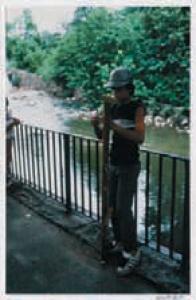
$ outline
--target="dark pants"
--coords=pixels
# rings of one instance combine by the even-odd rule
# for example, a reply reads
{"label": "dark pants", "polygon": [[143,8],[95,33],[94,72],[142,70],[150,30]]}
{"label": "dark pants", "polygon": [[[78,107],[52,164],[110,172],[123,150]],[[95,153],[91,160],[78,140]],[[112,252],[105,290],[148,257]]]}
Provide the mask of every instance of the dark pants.
{"label": "dark pants", "polygon": [[137,246],[136,235],[136,231],[134,219],[132,209],[133,201],[133,197],[136,191],[137,187],[137,180],[141,167],[140,162],[129,166],[116,166],[110,165],[109,205],[112,210],[112,217],[111,215],[114,236],[115,240],[122,243],[125,250],[129,251],[131,250],[135,250]]}

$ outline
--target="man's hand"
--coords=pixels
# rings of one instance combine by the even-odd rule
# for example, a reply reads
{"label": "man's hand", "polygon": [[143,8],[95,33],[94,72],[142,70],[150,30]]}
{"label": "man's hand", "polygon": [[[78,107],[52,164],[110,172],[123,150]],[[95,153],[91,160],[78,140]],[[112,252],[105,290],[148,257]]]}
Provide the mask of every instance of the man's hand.
{"label": "man's hand", "polygon": [[103,122],[103,116],[102,116],[97,113],[93,113],[95,114],[92,114],[91,118],[91,122],[93,126],[99,126],[99,124]]}

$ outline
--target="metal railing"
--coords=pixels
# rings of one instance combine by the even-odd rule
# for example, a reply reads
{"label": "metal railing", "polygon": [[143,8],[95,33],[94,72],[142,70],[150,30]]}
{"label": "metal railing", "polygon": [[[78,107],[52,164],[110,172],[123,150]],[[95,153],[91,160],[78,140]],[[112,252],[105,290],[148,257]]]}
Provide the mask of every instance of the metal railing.
{"label": "metal railing", "polygon": [[[102,143],[96,139],[53,131],[27,125],[20,125],[15,128],[15,136],[13,146],[12,175],[20,181],[31,186],[40,192],[54,199],[63,203],[68,211],[75,210],[100,222],[101,220],[101,185]],[[138,192],[135,197],[134,206],[135,217],[138,233],[138,239],[147,246],[153,247],[159,252],[165,252],[172,259],[180,258],[184,267],[188,263],[189,257],[189,159],[174,155],[141,149],[142,170],[138,184]],[[175,244],[177,239],[179,245]]]}

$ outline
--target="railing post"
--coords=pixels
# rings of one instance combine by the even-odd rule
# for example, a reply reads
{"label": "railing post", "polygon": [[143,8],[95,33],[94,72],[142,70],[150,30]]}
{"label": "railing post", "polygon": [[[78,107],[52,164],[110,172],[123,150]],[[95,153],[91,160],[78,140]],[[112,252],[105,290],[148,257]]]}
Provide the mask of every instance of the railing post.
{"label": "railing post", "polygon": [[150,167],[150,153],[148,152],[146,152],[146,179],[145,196],[145,245],[148,245],[149,241],[149,187],[150,183],[149,179]]}
{"label": "railing post", "polygon": [[187,161],[185,161],[185,187],[184,206],[184,214],[183,241],[183,254],[182,267],[182,271],[185,273],[189,273],[190,267],[190,208],[189,189],[189,162]]}
{"label": "railing post", "polygon": [[109,132],[110,112],[110,103],[106,100],[108,99],[104,99],[104,124],[102,137],[103,141],[103,153],[102,174],[102,213],[101,234],[101,258],[102,262],[105,262],[106,256],[106,241],[107,229],[109,218],[108,204],[109,186],[109,158],[108,160],[109,152]]}
{"label": "railing post", "polygon": [[67,212],[70,212],[71,210],[71,180],[70,163],[70,139],[69,135],[65,134],[64,136],[65,154],[65,162],[66,166],[65,166],[66,190],[66,206]]}

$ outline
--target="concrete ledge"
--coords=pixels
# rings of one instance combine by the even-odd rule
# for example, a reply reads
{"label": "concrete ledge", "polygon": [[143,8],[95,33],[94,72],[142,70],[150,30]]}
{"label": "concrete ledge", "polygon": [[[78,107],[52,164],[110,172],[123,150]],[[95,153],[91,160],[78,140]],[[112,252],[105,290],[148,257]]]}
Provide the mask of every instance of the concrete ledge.
{"label": "concrete ledge", "polygon": [[[61,203],[54,200],[23,184],[16,182],[8,192],[8,199],[16,200],[30,208],[44,218],[58,226],[67,232],[77,237],[95,249],[95,254],[98,260],[99,259],[100,249],[100,225],[95,221],[78,213],[67,214],[65,206]],[[189,293],[189,284],[187,279],[183,275],[180,270],[180,265],[175,261],[170,259],[166,256],[155,251],[147,247],[141,245],[142,251],[142,261],[140,267],[134,272],[156,284],[167,293]],[[113,263],[113,260],[108,259],[108,264]]]}

